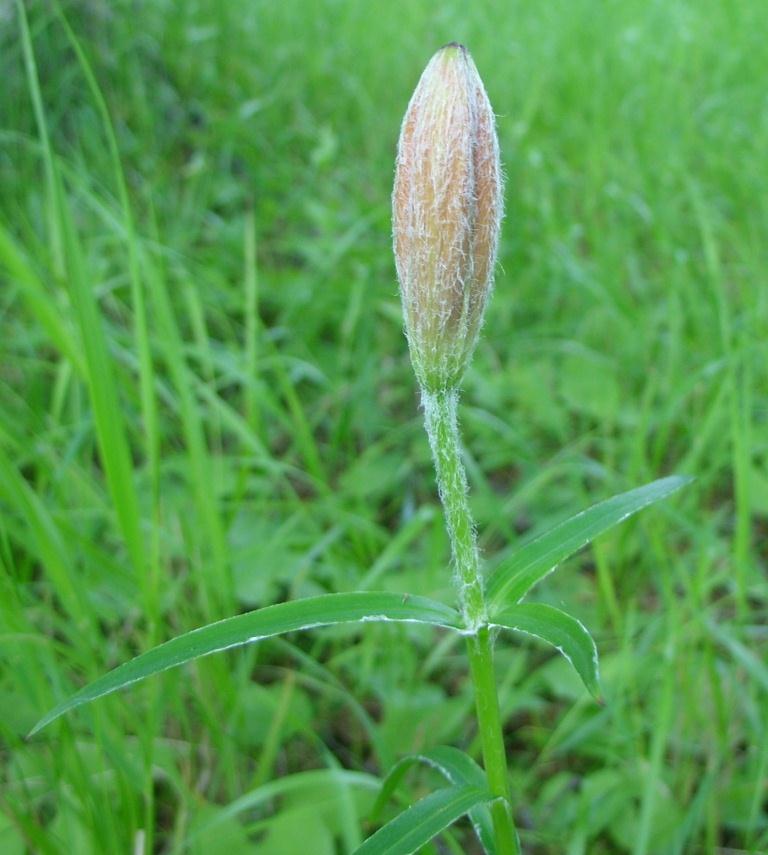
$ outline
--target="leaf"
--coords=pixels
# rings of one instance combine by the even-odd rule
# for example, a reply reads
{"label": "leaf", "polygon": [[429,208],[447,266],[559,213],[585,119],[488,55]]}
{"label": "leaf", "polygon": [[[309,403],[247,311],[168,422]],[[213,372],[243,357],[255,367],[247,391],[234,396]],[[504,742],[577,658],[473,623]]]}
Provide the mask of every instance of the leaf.
{"label": "leaf", "polygon": [[209,654],[289,632],[336,624],[390,621],[423,623],[457,629],[460,625],[459,615],[455,610],[441,603],[421,597],[385,592],[356,592],[324,595],[275,605],[222,620],[179,636],[119,666],[83,688],[55,707],[38,722],[28,735],[32,735],[69,710],[111,693],[147,677]]}
{"label": "leaf", "polygon": [[498,566],[490,575],[486,588],[489,602],[498,604],[501,600],[519,602],[532,587],[557,567],[561,562],[600,535],[640,510],[668,496],[694,479],[685,476],[670,476],[610,498],[562,522],[526,543]]}
{"label": "leaf", "polygon": [[76,227],[73,212],[66,197],[62,178],[55,172],[57,182],[56,211],[60,224],[66,264],[66,277],[75,318],[80,335],[97,445],[120,530],[134,569],[140,577],[147,569],[145,540],[142,534],[140,503],[134,479],[128,429],[120,392],[120,381],[111,352],[106,326],[93,286],[94,276],[89,267],[88,255]]}
{"label": "leaf", "polygon": [[427,843],[438,834],[477,805],[492,800],[492,796],[487,790],[469,786],[461,786],[437,790],[400,814],[380,829],[369,838],[355,851],[355,855],[409,855]]}
{"label": "leaf", "polygon": [[[406,756],[393,766],[382,783],[382,787],[372,811],[372,818],[375,823],[381,811],[409,769],[417,763],[423,763],[435,769],[454,785],[467,785],[482,789],[488,786],[484,770],[468,755],[462,751],[451,746],[438,746],[428,750]],[[495,852],[491,815],[487,805],[480,803],[470,810],[469,815],[476,833],[485,851],[491,855]]]}
{"label": "leaf", "polygon": [[554,607],[538,603],[526,603],[504,608],[489,620],[489,626],[515,630],[535,637],[556,647],[572,665],[590,692],[597,700],[601,702],[598,659],[596,646],[589,632],[577,619]]}

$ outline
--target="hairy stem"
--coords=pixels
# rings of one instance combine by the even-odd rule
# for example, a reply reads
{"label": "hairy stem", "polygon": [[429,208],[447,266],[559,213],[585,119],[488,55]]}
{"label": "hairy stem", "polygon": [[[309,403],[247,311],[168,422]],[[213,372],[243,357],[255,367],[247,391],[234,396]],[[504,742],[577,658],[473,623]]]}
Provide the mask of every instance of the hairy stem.
{"label": "hairy stem", "polygon": [[473,631],[486,622],[486,611],[475,529],[467,497],[468,488],[465,471],[460,455],[460,440],[457,421],[458,392],[454,389],[435,393],[424,392],[422,398],[426,426],[436,470],[439,493],[444,509],[447,527],[451,544],[454,567],[454,576],[461,610],[467,628]]}
{"label": "hairy stem", "polygon": [[458,393],[455,389],[435,393],[423,392],[425,422],[435,465],[440,496],[444,509],[453,557],[455,580],[462,614],[468,631],[467,648],[476,701],[476,709],[484,762],[489,788],[496,798],[491,807],[497,855],[519,855],[520,850],[511,814],[506,759],[493,663],[493,656],[474,524],[467,498],[468,485],[460,453],[460,440],[457,419]]}

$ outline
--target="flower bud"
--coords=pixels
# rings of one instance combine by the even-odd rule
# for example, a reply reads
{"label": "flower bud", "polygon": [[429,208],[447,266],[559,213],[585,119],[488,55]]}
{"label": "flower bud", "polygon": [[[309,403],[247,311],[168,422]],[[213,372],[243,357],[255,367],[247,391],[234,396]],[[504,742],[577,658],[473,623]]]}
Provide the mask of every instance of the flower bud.
{"label": "flower bud", "polygon": [[491,289],[503,206],[503,188],[493,111],[473,60],[464,46],[449,44],[437,52],[426,67],[406,111],[399,139],[393,199],[394,251],[412,363],[419,382],[428,392],[456,388],[474,349]]}

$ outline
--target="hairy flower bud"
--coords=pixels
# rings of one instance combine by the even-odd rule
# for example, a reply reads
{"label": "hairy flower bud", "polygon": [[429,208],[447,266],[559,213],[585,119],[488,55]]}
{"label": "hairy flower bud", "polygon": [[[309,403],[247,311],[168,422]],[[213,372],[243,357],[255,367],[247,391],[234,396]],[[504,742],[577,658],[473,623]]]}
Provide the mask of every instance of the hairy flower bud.
{"label": "hairy flower bud", "polygon": [[501,172],[493,111],[473,60],[464,46],[449,44],[437,52],[426,67],[406,111],[399,140],[393,198],[394,250],[412,362],[419,382],[428,391],[456,388],[474,349],[491,289],[503,205]]}

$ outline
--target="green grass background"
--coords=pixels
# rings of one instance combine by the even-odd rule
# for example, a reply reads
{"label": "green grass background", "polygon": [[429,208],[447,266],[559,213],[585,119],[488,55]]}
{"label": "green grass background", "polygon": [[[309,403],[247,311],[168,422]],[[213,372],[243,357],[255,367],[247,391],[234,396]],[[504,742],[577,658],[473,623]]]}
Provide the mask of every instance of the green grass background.
{"label": "green grass background", "polygon": [[[541,584],[536,597],[571,610],[594,632],[602,657],[607,706],[596,707],[559,657],[535,644],[499,643],[498,667],[517,819],[527,853],[671,855],[768,851],[768,554],[767,346],[768,342],[768,16],[761,0],[573,0],[469,2],[163,0],[153,2],[21,0],[0,10],[0,852],[349,853],[365,834],[377,778],[405,752],[447,741],[479,754],[462,645],[427,629],[384,626],[320,631],[213,657],[77,711],[28,742],[23,736],[46,709],[85,681],[162,639],[225,615],[291,597],[368,586],[452,600],[443,527],[404,339],[390,247],[389,195],[399,122],[422,68],[435,48],[454,38],[470,46],[494,104],[508,184],[500,269],[482,341],[466,381],[462,412],[467,461],[484,555],[493,563],[524,536],[596,500],[676,471],[697,476],[693,486],[602,539]],[[458,825],[429,851],[475,852],[465,825]],[[414,773],[398,793],[404,805],[437,783]]]}

